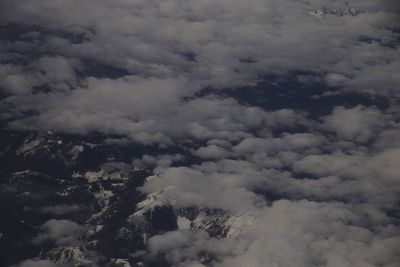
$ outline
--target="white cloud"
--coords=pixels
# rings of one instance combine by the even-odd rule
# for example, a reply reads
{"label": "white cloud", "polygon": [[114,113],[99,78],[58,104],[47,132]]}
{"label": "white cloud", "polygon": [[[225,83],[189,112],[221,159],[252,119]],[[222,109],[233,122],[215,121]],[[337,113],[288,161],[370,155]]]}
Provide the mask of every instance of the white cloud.
{"label": "white cloud", "polygon": [[156,176],[150,178],[142,188],[143,191],[148,193],[162,191],[158,197],[161,202],[170,203],[177,207],[203,206],[207,207],[224,209],[237,211],[248,208],[263,200],[250,190],[250,188],[245,188],[248,182],[245,176],[226,173],[204,173],[198,170],[185,167],[168,168]]}
{"label": "white cloud", "polygon": [[50,239],[55,241],[55,243],[59,245],[72,244],[77,242],[79,237],[86,231],[86,227],[80,225],[74,222],[67,220],[63,220],[65,219],[59,220],[52,219],[45,222],[40,228],[43,232],[33,239],[34,243],[40,243],[46,240]]}
{"label": "white cloud", "polygon": [[379,110],[372,108],[368,108],[361,106],[357,106],[349,109],[342,107],[337,107],[333,110],[332,114],[323,118],[324,122],[323,127],[328,130],[335,132],[339,138],[352,141],[361,142],[366,142],[376,135],[380,128],[384,126],[386,118]]}

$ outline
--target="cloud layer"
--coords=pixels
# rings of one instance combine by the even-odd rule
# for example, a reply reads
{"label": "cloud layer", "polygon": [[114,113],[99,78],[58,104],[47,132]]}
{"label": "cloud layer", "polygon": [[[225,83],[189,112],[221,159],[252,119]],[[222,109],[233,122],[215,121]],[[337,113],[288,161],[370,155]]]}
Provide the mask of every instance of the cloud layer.
{"label": "cloud layer", "polygon": [[[400,182],[399,75],[398,8],[393,2],[376,0],[336,1],[223,0],[213,1],[176,0],[164,1],[152,0],[118,1],[4,0],[0,3],[4,30],[23,25],[11,35],[1,40],[0,61],[0,118],[4,127],[19,130],[54,131],[82,135],[101,133],[109,138],[105,142],[122,143],[131,142],[164,148],[179,148],[179,153],[143,156],[132,161],[136,166],[152,168],[154,173],[140,189],[157,199],[145,209],[168,204],[177,212],[193,207],[222,212],[227,218],[228,234],[223,238],[216,238],[203,229],[182,229],[151,237],[148,242],[147,256],[162,255],[173,266],[377,266],[394,267],[400,263],[400,231],[399,224]],[[41,227],[43,233],[36,241],[51,240],[60,244],[73,244],[86,229],[72,221],[50,220]],[[329,110],[328,114],[317,112],[306,104],[277,109],[266,103],[269,98],[289,103],[309,99]],[[28,260],[20,266],[54,266],[49,262]],[[48,207],[44,212],[59,214],[67,207]],[[251,94],[259,105],[254,106],[239,94]],[[338,101],[335,96],[353,96],[352,101]]]}

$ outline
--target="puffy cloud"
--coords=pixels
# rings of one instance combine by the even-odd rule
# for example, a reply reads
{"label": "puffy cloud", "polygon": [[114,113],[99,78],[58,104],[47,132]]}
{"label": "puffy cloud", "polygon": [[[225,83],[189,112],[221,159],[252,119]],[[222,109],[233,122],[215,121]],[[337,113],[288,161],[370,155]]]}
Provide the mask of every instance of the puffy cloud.
{"label": "puffy cloud", "polygon": [[29,92],[31,88],[32,84],[32,82],[26,77],[14,69],[17,67],[13,66],[1,65],[0,68],[0,74],[2,78],[1,81],[1,87],[5,89],[2,90],[15,94],[23,94]]}
{"label": "puffy cloud", "polygon": [[223,255],[222,257],[211,258],[215,266],[241,266],[245,265],[256,266],[274,266],[289,265],[296,261],[296,266],[360,266],[376,266],[385,265],[390,266],[398,263],[400,259],[396,248],[399,238],[387,236],[397,232],[389,225],[385,226],[385,221],[381,221],[382,227],[376,232],[369,230],[364,221],[366,211],[354,209],[343,204],[335,203],[318,203],[306,201],[292,202],[284,200],[275,202],[270,206],[257,211],[255,219],[249,227],[237,237],[226,239],[218,239],[210,238],[205,232],[176,231],[160,236],[154,236],[149,241],[149,249],[154,253],[167,253],[167,258],[172,263],[178,264],[185,259],[192,263],[195,259],[199,265],[201,261],[199,254],[203,255],[203,261],[207,252],[212,254]]}
{"label": "puffy cloud", "polygon": [[86,228],[83,226],[71,221],[67,220],[58,220],[52,219],[45,222],[40,228],[43,232],[33,239],[35,243],[40,243],[44,241],[49,239],[54,240],[56,244],[61,245],[69,244],[77,242],[79,237],[85,232]]}
{"label": "puffy cloud", "polygon": [[77,78],[75,69],[79,69],[81,67],[78,60],[74,59],[70,59],[60,56],[43,56],[27,65],[6,64],[0,65],[0,76],[2,79],[0,85],[5,92],[17,95],[24,95],[42,90],[47,86],[58,91],[69,91],[71,87],[76,86],[76,82]]}
{"label": "puffy cloud", "polygon": [[[320,147],[322,143],[299,142],[295,141],[293,146],[286,146],[287,152],[273,155],[278,161],[287,164],[278,164],[272,168],[263,162],[269,157],[245,157],[245,160],[226,159],[215,162],[205,162],[199,165],[167,169],[146,182],[143,190],[147,192],[158,192],[157,199],[176,208],[197,206],[222,209],[235,219],[235,223],[227,222],[225,227],[236,229],[237,235],[228,238],[216,239],[203,232],[181,230],[149,238],[149,252],[163,255],[173,264],[206,264],[211,261],[215,266],[242,266],[289,265],[294,261],[300,266],[379,266],[383,265],[394,266],[400,259],[396,249],[398,247],[400,231],[394,224],[396,220],[386,211],[396,209],[400,190],[397,175],[398,148],[378,151],[353,150],[358,147],[350,147],[350,151],[329,153],[319,148],[309,155],[303,153],[313,145]],[[258,153],[259,144],[231,156],[241,158],[248,153]],[[304,173],[313,174],[311,178],[294,178],[295,173]],[[329,146],[334,148],[336,143],[331,140]],[[261,140],[266,141],[275,138],[270,137]],[[293,174],[285,170],[292,168]]]}
{"label": "puffy cloud", "polygon": [[[325,266],[361,266],[365,265],[378,266],[382,264],[395,264],[400,260],[396,255],[396,244],[399,238],[393,238],[376,235],[363,226],[363,214],[341,204],[314,203],[306,201],[290,202],[285,200],[276,202],[270,207],[265,209],[255,222],[252,228],[243,235],[250,237],[251,242],[245,244],[237,242],[231,255],[225,258],[222,263],[216,266],[242,266],[247,263],[253,266],[278,265],[289,265],[296,261],[296,266],[317,266],[321,264]],[[380,248],[385,247],[385,252]]]}
{"label": "puffy cloud", "polygon": [[400,171],[400,167],[398,163],[398,159],[400,158],[400,148],[392,148],[394,149],[389,149],[382,152],[373,157],[366,162],[366,166],[369,171],[377,178],[384,183],[391,187],[399,185],[400,179],[397,173]]}
{"label": "puffy cloud", "polygon": [[374,147],[378,149],[378,150],[382,150],[386,148],[400,147],[400,129],[382,129],[384,130],[380,131],[378,135],[374,144]]}
{"label": "puffy cloud", "polygon": [[69,60],[63,57],[59,56],[51,57],[45,56],[38,59],[34,66],[40,72],[44,73],[44,78],[46,82],[50,82],[71,81],[75,79],[75,69],[73,60]]}
{"label": "puffy cloud", "polygon": [[[236,141],[252,135],[249,131],[254,130],[260,130],[266,127],[272,129],[281,127],[294,128],[309,122],[302,112],[296,112],[292,110],[282,110],[267,112],[260,108],[243,106],[233,99],[210,96],[184,101],[179,99],[190,92],[185,91],[189,83],[184,80],[166,80],[150,79],[144,80],[133,77],[126,77],[117,80],[89,78],[87,88],[73,91],[69,95],[60,98],[58,95],[36,94],[24,100],[13,98],[6,100],[11,105],[17,104],[20,109],[9,111],[17,115],[38,108],[42,110],[40,114],[22,118],[11,122],[10,126],[21,129],[33,129],[37,128],[48,129],[71,133],[86,134],[97,131],[109,134],[115,134],[127,136],[134,141],[145,144],[161,144],[172,145],[176,140],[189,139],[201,140],[216,139],[224,139],[228,141]],[[49,97],[52,99],[49,104]]]}
{"label": "puffy cloud", "polygon": [[349,109],[342,107],[336,107],[333,111],[331,115],[324,117],[324,123],[323,127],[328,130],[335,132],[339,138],[352,141],[361,142],[366,142],[370,140],[373,136],[377,134],[378,130],[383,126],[385,122],[385,118],[383,114],[378,110],[373,108],[368,108],[361,106],[357,106]]}
{"label": "puffy cloud", "polygon": [[213,172],[207,173],[197,170],[185,167],[168,168],[156,176],[149,177],[142,190],[149,193],[161,191],[158,198],[165,203],[170,203],[177,207],[203,206],[213,208],[218,208],[237,211],[250,207],[256,203],[263,200],[250,190],[246,185],[251,182],[245,176],[226,173]]}
{"label": "puffy cloud", "polygon": [[316,175],[320,177],[330,175],[338,175],[350,167],[360,163],[361,160],[365,159],[365,157],[352,156],[341,153],[340,154],[320,155],[310,155],[294,163],[293,168],[294,172],[299,173],[306,173]]}
{"label": "puffy cloud", "polygon": [[[6,90],[26,93],[24,79],[41,69],[48,79],[69,80],[74,74],[69,57],[82,62],[90,58],[111,66],[124,69],[131,74],[162,79],[183,76],[194,84],[213,87],[231,87],[253,83],[259,76],[302,70],[326,76],[328,84],[341,86],[351,89],[382,94],[394,93],[399,82],[395,72],[399,63],[397,49],[392,44],[396,39],[394,30],[397,25],[397,13],[388,7],[390,3],[379,3],[375,1],[352,1],[351,6],[345,1],[281,1],[239,0],[233,1],[219,0],[200,4],[196,1],[136,1],[132,3],[125,1],[116,1],[111,5],[106,1],[86,1],[84,6],[76,0],[65,3],[61,1],[6,1],[1,2],[2,10],[9,10],[4,15],[4,20],[25,24],[41,25],[54,30],[48,38],[34,39],[40,54],[53,54],[44,56],[23,75],[13,74],[7,78]],[[23,48],[28,45],[35,47],[35,43],[29,44],[25,42],[16,43],[18,55],[25,54]],[[318,9],[324,14],[323,19],[317,19],[309,13]],[[345,11],[350,8],[361,10],[356,17]],[[71,34],[79,37],[77,42],[67,39]],[[85,10],[91,10],[90,17]],[[66,34],[55,34],[60,31]]]}
{"label": "puffy cloud", "polygon": [[240,142],[237,146],[233,147],[233,151],[234,151],[240,154],[247,153],[263,152],[267,154],[274,154],[280,151],[286,150],[303,151],[307,149],[315,147],[317,148],[321,146],[324,142],[324,138],[320,136],[312,134],[306,133],[299,133],[295,134],[284,134],[282,138],[247,138]]}

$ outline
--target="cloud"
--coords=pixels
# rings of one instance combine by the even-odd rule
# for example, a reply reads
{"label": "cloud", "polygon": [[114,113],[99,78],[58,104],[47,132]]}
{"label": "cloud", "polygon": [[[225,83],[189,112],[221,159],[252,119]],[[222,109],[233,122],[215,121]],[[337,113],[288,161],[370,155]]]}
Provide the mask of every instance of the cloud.
{"label": "cloud", "polygon": [[15,94],[22,94],[27,93],[29,92],[32,85],[32,82],[25,76],[17,71],[16,72],[16,67],[11,65],[1,65],[0,68],[0,74],[2,78],[1,85],[4,91],[9,92]]}
{"label": "cloud", "polygon": [[143,186],[142,190],[149,193],[163,190],[158,199],[166,203],[169,202],[177,207],[203,206],[213,208],[220,208],[230,210],[240,210],[251,206],[257,202],[262,201],[258,196],[246,188],[246,177],[232,174],[214,172],[206,173],[193,169],[185,167],[171,168],[166,169],[158,175],[148,179],[147,183]]}
{"label": "cloud", "polygon": [[30,259],[22,262],[15,266],[20,267],[57,267],[58,265],[53,262],[46,260],[30,260]]}
{"label": "cloud", "polygon": [[400,148],[394,148],[390,149],[384,151],[373,157],[366,163],[367,168],[378,178],[384,183],[385,183],[389,186],[395,186],[400,181],[397,174],[400,169],[397,159],[398,160],[400,156]]}
{"label": "cloud", "polygon": [[[141,190],[156,200],[153,204],[169,204],[177,213],[191,207],[218,211],[228,218],[226,228],[235,229],[235,236],[218,239],[201,230],[179,230],[151,237],[148,244],[148,255],[163,254],[171,264],[193,266],[271,266],[383,266],[395,266],[400,260],[395,248],[399,243],[399,228],[396,224],[400,191],[398,178],[399,130],[398,88],[399,84],[398,11],[390,1],[362,0],[349,1],[209,0],[177,0],[97,1],[25,0],[18,1],[4,0],[0,4],[4,22],[27,25],[17,40],[6,40],[0,54],[0,86],[3,93],[0,102],[0,117],[9,128],[20,130],[53,130],[64,133],[86,135],[99,131],[109,137],[108,143],[124,144],[134,142],[150,146],[177,148],[177,152],[144,155],[132,161],[134,166],[153,169],[154,175],[147,179]],[[41,226],[42,232],[34,241],[54,240],[56,244],[75,244],[86,228],[69,220],[50,220]],[[41,211],[57,214],[73,211],[75,207],[49,206]],[[112,175],[114,168],[125,170],[125,164],[103,165],[103,174]],[[296,108],[275,109],[276,101],[280,106],[296,102]],[[310,94],[320,101],[309,102]],[[322,112],[331,108],[330,115]]]}
{"label": "cloud", "polygon": [[73,205],[63,205],[49,206],[41,208],[41,212],[44,213],[51,213],[57,215],[62,215],[71,213],[76,212],[81,210],[81,207],[75,204]]}
{"label": "cloud", "polygon": [[210,146],[202,147],[192,152],[192,154],[198,157],[206,159],[220,159],[225,157],[229,155],[228,154],[227,151],[220,147],[216,145],[208,145]]}
{"label": "cloud", "polygon": [[306,173],[316,175],[320,177],[329,175],[340,174],[347,169],[351,168],[350,167],[360,163],[360,161],[365,160],[365,157],[360,157],[347,155],[340,153],[342,154],[318,155],[310,155],[294,163],[293,168],[294,172],[299,173]]}
{"label": "cloud", "polygon": [[[367,264],[374,266],[381,264],[395,264],[399,259],[395,251],[396,239],[381,237],[369,231],[363,226],[361,213],[339,204],[316,203],[305,201],[294,202],[284,201],[277,201],[270,207],[263,211],[261,216],[257,218],[249,232],[244,234],[251,238],[249,243],[237,243],[234,247],[232,255],[227,257],[219,266],[241,266],[248,263],[252,266],[273,265],[289,265],[295,261],[297,266],[317,266],[321,264],[325,266],[361,266]],[[236,256],[235,249],[240,251]],[[385,252],[380,248],[385,247]],[[386,253],[391,256],[386,257]]]}
{"label": "cloud", "polygon": [[231,98],[223,98],[212,96],[197,98],[187,101],[181,101],[180,97],[186,94],[185,89],[190,84],[185,81],[177,80],[144,80],[133,77],[115,80],[104,79],[90,79],[86,89],[76,90],[66,97],[54,96],[50,102],[48,95],[37,94],[24,100],[13,98],[8,99],[10,105],[17,105],[23,113],[36,108],[42,109],[40,114],[22,118],[11,122],[11,126],[20,129],[50,129],[69,133],[86,134],[98,131],[108,134],[115,134],[127,136],[133,141],[147,145],[152,144],[158,144],[171,145],[178,140],[193,139],[197,140],[222,139],[229,141],[239,140],[245,137],[251,137],[249,130],[257,130],[267,126],[271,129],[282,127],[291,128],[308,123],[307,119],[302,112],[297,112],[293,110],[282,110],[267,112],[260,108],[243,106]]}
{"label": "cloud", "polygon": [[51,57],[45,56],[40,58],[35,62],[35,66],[38,71],[44,73],[44,78],[46,82],[51,82],[70,81],[75,79],[75,68],[78,66],[74,66],[73,61],[63,57],[59,56]]}
{"label": "cloud", "polygon": [[[148,179],[143,188],[145,192],[158,192],[157,204],[167,203],[173,206],[177,211],[183,208],[196,206],[222,210],[231,219],[224,223],[225,227],[234,229],[235,235],[228,238],[217,239],[202,231],[179,230],[150,238],[148,248],[150,253],[164,255],[171,264],[212,264],[216,266],[242,266],[289,265],[294,261],[300,266],[365,266],[396,265],[400,259],[396,251],[399,243],[399,229],[395,225],[396,220],[386,211],[395,209],[399,199],[398,174],[398,149],[391,148],[375,151],[372,145],[369,151],[356,146],[343,147],[334,139],[321,139],[316,135],[284,135],[288,140],[295,140],[291,146],[289,141],[284,142],[287,152],[274,152],[273,157],[279,164],[271,164],[266,147],[261,145],[268,140],[274,142],[274,137],[257,138],[258,144],[230,155],[231,159],[204,162],[190,167],[169,168]],[[323,143],[328,144],[325,150],[320,148]],[[298,174],[306,175],[301,178],[296,178]]]}
{"label": "cloud", "polygon": [[56,244],[61,245],[76,243],[78,239],[85,231],[86,227],[80,225],[74,222],[67,220],[58,220],[52,219],[45,222],[40,228],[43,232],[33,239],[34,243],[40,243],[47,240],[53,240]]}
{"label": "cloud", "polygon": [[[364,225],[363,216],[364,211],[358,211],[339,203],[318,203],[306,201],[291,202],[286,200],[274,202],[270,207],[266,207],[259,211],[251,226],[235,238],[225,239],[215,239],[200,231],[179,231],[171,232],[161,236],[154,236],[149,241],[149,249],[154,253],[167,253],[167,258],[172,263],[179,263],[184,259],[189,262],[197,259],[197,265],[201,262],[199,254],[203,255],[203,261],[209,260],[206,252],[226,256],[211,258],[214,266],[242,266],[289,265],[295,262],[297,266],[360,266],[367,265],[374,266],[395,264],[400,260],[395,248],[399,238],[384,237],[367,229]],[[380,231],[391,231],[389,227],[382,227]]]}
{"label": "cloud", "polygon": [[233,148],[234,151],[240,154],[247,153],[263,152],[267,154],[274,154],[280,151],[289,150],[298,150],[302,151],[308,148],[319,147],[324,143],[324,138],[313,134],[305,133],[297,133],[295,134],[284,134],[282,138],[246,138]]}
{"label": "cloud", "polygon": [[[245,134],[233,128],[237,122],[226,118],[216,119],[212,125],[204,125],[205,113],[211,116],[231,114],[233,110],[215,109],[216,104],[226,107],[227,101],[193,99],[202,88],[235,88],[256,83],[263,77],[295,72],[305,72],[326,78],[327,85],[347,90],[388,96],[395,93],[399,81],[395,72],[399,63],[397,48],[390,45],[395,39],[396,14],[384,4],[373,1],[352,1],[351,6],[345,1],[286,1],[234,0],[206,1],[200,4],[196,1],[136,1],[132,3],[121,0],[110,5],[107,1],[86,1],[84,5],[77,1],[6,1],[1,3],[5,21],[25,24],[38,25],[40,34],[32,39],[13,42],[13,48],[6,48],[4,55],[18,54],[21,60],[9,63],[5,59],[0,72],[3,90],[15,96],[1,100],[2,117],[9,119],[9,126],[18,129],[52,129],[70,133],[87,134],[95,131],[126,136],[134,141],[146,144],[171,144],[177,139],[186,139],[185,131],[197,139],[220,138],[242,139]],[[240,108],[246,116],[245,125],[251,128],[263,121],[267,125],[292,125],[299,122],[300,113],[292,110],[282,110],[273,117],[267,118],[253,107]],[[93,76],[99,66],[94,65],[92,70],[85,67],[88,59],[111,69],[124,70],[120,77],[103,78]],[[363,143],[370,135],[350,132],[341,129],[339,135],[344,138],[358,138]],[[315,9],[325,13],[321,20],[309,14]],[[28,46],[39,54],[32,58],[25,52]],[[354,16],[345,12],[350,8],[363,11]],[[225,128],[215,136],[216,122]],[[327,122],[327,128],[338,127],[331,118]],[[339,109],[332,116],[341,116]],[[199,104],[204,111],[198,112]],[[210,114],[208,108],[216,113]],[[84,10],[91,10],[90,15]]]}
{"label": "cloud", "polygon": [[385,117],[379,110],[372,108],[368,108],[361,106],[357,106],[353,108],[347,109],[343,107],[337,107],[333,110],[332,114],[323,118],[324,122],[323,127],[326,129],[336,133],[338,137],[347,140],[359,142],[366,142],[370,140],[374,135],[376,135],[379,129],[384,126],[385,121]]}
{"label": "cloud", "polygon": [[76,70],[81,68],[79,61],[75,59],[69,59],[62,56],[43,56],[27,65],[7,64],[0,64],[0,77],[2,77],[2,81],[0,84],[1,88],[6,92],[15,95],[25,95],[40,90],[47,86],[58,91],[68,91],[77,84]]}

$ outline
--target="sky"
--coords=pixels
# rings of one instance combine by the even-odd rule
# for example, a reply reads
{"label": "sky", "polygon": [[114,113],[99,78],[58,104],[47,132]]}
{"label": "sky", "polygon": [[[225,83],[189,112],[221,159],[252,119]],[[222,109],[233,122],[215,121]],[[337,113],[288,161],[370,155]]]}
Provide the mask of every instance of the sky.
{"label": "sky", "polygon": [[[158,193],[158,203],[170,204],[174,209],[195,207],[219,210],[230,216],[233,231],[225,238],[210,237],[205,231],[181,229],[151,237],[148,244],[148,255],[163,253],[172,266],[206,267],[200,256],[205,250],[217,256],[210,266],[263,266],[392,267],[400,265],[400,123],[400,99],[399,6],[392,1],[366,0],[286,0],[114,0],[69,0],[1,0],[1,26],[8,36],[0,36],[0,119],[2,127],[20,131],[32,130],[53,131],[84,136],[99,133],[109,137],[106,142],[122,144],[132,143],[161,148],[179,147],[197,159],[195,164],[183,164],[185,155],[167,154],[154,157],[145,154],[131,163],[152,168],[154,173],[140,189],[147,194]],[[51,220],[42,225],[43,234],[37,239],[53,239],[60,243],[73,241],[63,239],[68,232],[73,240],[85,227],[72,222]],[[50,262],[27,260],[20,267],[53,266]]]}

